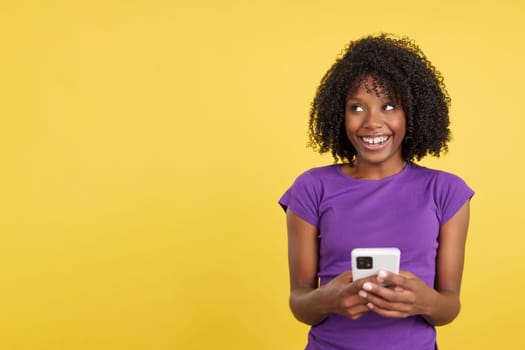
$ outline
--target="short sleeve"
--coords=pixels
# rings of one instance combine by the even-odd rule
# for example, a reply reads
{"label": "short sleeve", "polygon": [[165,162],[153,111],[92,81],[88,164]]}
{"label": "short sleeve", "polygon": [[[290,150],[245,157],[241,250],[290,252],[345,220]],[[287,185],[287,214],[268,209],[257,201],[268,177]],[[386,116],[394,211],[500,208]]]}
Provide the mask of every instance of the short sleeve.
{"label": "short sleeve", "polygon": [[293,184],[284,194],[280,199],[279,203],[284,210],[290,209],[293,212],[314,226],[318,227],[319,221],[319,206],[321,195],[321,186],[319,180],[315,179],[309,172],[305,172],[297,178]]}
{"label": "short sleeve", "polygon": [[438,206],[440,215],[440,223],[443,224],[450,220],[465,203],[466,201],[471,199],[475,192],[459,177],[448,173],[440,173],[438,197]]}

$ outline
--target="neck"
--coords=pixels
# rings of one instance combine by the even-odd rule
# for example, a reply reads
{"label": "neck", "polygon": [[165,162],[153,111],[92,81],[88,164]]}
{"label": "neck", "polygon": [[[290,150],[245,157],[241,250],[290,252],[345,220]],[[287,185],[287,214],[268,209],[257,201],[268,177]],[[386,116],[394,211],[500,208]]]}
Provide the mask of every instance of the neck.
{"label": "neck", "polygon": [[385,165],[378,165],[367,163],[362,163],[356,160],[353,165],[354,166],[349,167],[349,175],[355,178],[360,179],[375,180],[379,180],[396,174],[402,171],[406,165],[406,161],[401,160],[395,164]]}

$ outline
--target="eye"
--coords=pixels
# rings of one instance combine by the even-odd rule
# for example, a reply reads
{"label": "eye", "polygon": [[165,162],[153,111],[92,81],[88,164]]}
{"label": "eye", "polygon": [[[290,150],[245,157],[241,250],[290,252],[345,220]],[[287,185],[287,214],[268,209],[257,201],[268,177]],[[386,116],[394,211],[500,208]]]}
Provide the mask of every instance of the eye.
{"label": "eye", "polygon": [[383,107],[384,110],[386,111],[390,111],[395,109],[395,106],[393,104],[387,103],[389,104],[385,104]]}
{"label": "eye", "polygon": [[353,104],[349,106],[349,110],[353,112],[362,112],[364,109],[363,110],[362,106],[355,104]]}

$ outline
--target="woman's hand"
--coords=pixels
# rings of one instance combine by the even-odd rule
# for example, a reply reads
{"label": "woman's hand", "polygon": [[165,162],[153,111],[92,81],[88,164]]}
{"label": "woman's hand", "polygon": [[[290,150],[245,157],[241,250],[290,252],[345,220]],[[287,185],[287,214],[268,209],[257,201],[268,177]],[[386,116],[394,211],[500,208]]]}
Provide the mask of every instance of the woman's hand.
{"label": "woman's hand", "polygon": [[[367,300],[367,308],[384,317],[397,318],[404,318],[415,315],[430,315],[436,300],[438,293],[433,289],[428,286],[420,279],[410,272],[402,271],[398,275],[384,271],[380,271],[375,282],[369,281],[362,284],[362,289],[358,293],[359,296]],[[388,287],[380,286],[384,282],[391,283]]]}
{"label": "woman's hand", "polygon": [[377,279],[372,277],[353,282],[352,271],[346,271],[332,280],[324,286],[320,287],[320,291],[322,298],[330,304],[329,308],[331,312],[346,316],[355,320],[370,310],[367,306],[368,301],[360,296],[358,293],[363,287],[363,283],[371,283]]}

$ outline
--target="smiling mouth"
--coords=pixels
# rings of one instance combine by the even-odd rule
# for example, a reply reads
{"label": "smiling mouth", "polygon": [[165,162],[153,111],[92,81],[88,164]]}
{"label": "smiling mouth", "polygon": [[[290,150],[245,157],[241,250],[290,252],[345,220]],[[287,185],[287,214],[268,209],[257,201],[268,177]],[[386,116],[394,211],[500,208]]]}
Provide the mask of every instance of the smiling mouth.
{"label": "smiling mouth", "polygon": [[360,137],[363,142],[368,145],[380,145],[385,143],[390,137],[391,136],[380,135],[382,136],[367,137],[369,136]]}

